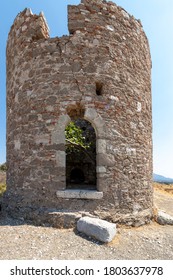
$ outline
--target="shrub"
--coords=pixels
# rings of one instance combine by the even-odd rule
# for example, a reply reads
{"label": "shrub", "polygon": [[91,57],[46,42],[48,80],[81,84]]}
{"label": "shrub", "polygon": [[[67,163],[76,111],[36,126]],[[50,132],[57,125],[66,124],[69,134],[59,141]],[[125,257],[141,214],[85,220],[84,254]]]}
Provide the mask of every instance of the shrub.
{"label": "shrub", "polygon": [[0,170],[3,171],[7,171],[7,167],[6,163],[4,163],[0,165]]}
{"label": "shrub", "polygon": [[0,184],[0,197],[6,190],[6,184]]}

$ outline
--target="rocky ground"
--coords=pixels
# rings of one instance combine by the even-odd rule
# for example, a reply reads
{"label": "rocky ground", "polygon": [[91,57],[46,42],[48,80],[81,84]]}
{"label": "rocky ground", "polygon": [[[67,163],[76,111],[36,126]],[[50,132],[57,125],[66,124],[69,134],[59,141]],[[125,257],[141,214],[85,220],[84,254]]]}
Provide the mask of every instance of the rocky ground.
{"label": "rocky ground", "polygon": [[[57,229],[49,227],[38,227],[26,224],[21,221],[12,219],[1,215],[0,222],[0,259],[20,259],[35,259],[39,260],[43,259],[76,260],[102,260],[118,259],[125,260],[143,259],[168,260],[173,259],[173,226],[166,225],[162,226],[153,221],[151,224],[135,228],[122,226],[118,227],[118,233],[112,242],[107,244],[102,243],[78,233],[75,229]],[[157,187],[155,189],[155,203],[159,208],[168,212],[169,214],[173,215],[173,194]]]}
{"label": "rocky ground", "polygon": [[112,242],[107,244],[103,244],[90,238],[87,238],[71,229],[72,230],[62,230],[51,228],[37,227],[20,223],[21,222],[9,219],[1,219],[0,236],[0,259],[40,259],[38,260],[45,259],[77,260],[86,259],[100,260],[111,259],[125,259],[129,260],[138,259],[173,259],[173,226],[161,226],[155,223],[137,228],[128,228],[122,227],[118,229],[118,234]]}

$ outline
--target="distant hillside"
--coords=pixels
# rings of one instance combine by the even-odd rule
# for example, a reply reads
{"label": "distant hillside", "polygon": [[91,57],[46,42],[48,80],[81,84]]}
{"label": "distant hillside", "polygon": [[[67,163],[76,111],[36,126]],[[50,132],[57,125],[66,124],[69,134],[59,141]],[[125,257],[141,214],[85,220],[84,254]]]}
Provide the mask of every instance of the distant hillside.
{"label": "distant hillside", "polygon": [[173,183],[173,179],[172,178],[168,178],[157,174],[153,174],[153,181],[163,183]]}

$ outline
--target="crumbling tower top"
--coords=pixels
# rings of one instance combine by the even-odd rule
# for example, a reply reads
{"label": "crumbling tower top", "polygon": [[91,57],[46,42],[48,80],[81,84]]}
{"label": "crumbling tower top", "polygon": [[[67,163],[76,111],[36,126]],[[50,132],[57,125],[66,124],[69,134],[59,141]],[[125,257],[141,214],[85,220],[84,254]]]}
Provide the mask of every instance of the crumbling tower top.
{"label": "crumbling tower top", "polygon": [[24,42],[28,43],[34,41],[34,40],[45,39],[49,38],[49,28],[45,18],[43,12],[42,12],[38,15],[33,14],[31,10],[32,9],[26,8],[25,10],[18,14],[12,26],[10,31],[9,36],[13,38],[11,42],[14,46],[18,45],[18,47],[23,46]]}

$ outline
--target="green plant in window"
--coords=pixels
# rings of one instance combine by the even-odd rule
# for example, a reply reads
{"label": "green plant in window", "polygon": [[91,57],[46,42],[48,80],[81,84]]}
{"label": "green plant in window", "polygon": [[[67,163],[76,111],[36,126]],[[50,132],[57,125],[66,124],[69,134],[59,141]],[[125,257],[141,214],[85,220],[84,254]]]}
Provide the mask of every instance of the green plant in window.
{"label": "green plant in window", "polygon": [[83,137],[83,130],[73,122],[70,122],[68,126],[66,127],[65,134],[67,145],[70,145],[72,147],[76,146],[81,147],[84,149],[86,149],[90,147],[89,143],[86,142],[86,139],[84,135]]}
{"label": "green plant in window", "polygon": [[70,122],[66,128],[65,130],[66,144],[66,151],[67,155],[71,155],[70,154],[75,152],[76,154],[76,156],[82,152],[86,155],[93,161],[95,161],[95,159],[94,159],[91,151],[92,151],[93,142],[88,140],[89,138],[86,132],[74,122]]}

